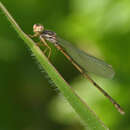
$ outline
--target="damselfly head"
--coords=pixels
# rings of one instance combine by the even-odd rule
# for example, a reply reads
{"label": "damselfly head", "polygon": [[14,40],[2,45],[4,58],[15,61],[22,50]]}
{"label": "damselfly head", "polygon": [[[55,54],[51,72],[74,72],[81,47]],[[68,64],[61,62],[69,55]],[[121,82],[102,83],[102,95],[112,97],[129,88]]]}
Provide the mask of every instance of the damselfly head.
{"label": "damselfly head", "polygon": [[34,24],[33,27],[33,32],[36,33],[42,33],[44,30],[44,26],[40,24]]}

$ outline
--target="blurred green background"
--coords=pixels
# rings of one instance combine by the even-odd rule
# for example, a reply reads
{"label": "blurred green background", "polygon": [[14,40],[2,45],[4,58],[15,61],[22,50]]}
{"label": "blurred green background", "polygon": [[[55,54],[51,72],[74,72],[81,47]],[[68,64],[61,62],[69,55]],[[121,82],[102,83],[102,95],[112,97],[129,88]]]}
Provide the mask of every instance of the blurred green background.
{"label": "blurred green background", "polygon": [[[28,34],[32,34],[32,26],[36,23],[40,23],[44,25],[46,29],[53,30],[63,38],[73,43],[80,48],[89,53],[104,60],[108,63],[112,65],[116,73],[115,77],[111,80],[92,75],[93,79],[99,84],[115,99],[119,102],[126,112],[124,116],[120,115],[109,101],[85,79],[79,73],[64,56],[60,53],[51,45],[53,51],[50,60],[62,75],[71,85],[77,93],[97,114],[102,121],[112,130],[130,130],[130,103],[129,99],[130,95],[130,24],[130,0],[50,0],[1,0],[27,35]],[[6,19],[2,12],[0,10],[0,103],[0,129],[3,130],[73,130],[85,130],[82,122],[74,111],[47,76],[47,74],[43,72],[45,71],[40,69],[39,64],[32,55],[31,52],[25,44],[19,37]]]}

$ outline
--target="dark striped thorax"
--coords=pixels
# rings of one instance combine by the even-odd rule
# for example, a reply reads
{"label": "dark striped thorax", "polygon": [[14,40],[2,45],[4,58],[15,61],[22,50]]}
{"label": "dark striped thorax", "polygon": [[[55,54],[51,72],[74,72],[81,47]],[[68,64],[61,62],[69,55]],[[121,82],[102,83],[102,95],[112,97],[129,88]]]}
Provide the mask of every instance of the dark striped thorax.
{"label": "dark striped thorax", "polygon": [[42,37],[46,40],[52,43],[56,44],[57,43],[56,34],[56,33],[49,30],[44,30],[42,34],[39,36]]}

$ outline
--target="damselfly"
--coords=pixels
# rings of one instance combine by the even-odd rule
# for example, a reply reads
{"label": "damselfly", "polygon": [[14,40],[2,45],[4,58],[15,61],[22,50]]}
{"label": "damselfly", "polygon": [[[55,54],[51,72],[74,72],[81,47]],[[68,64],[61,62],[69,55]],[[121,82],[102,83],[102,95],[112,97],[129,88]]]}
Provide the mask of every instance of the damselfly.
{"label": "damselfly", "polygon": [[125,113],[118,103],[106,92],[88,75],[88,72],[91,72],[97,75],[102,76],[107,78],[111,78],[113,77],[115,73],[111,65],[109,65],[103,61],[95,57],[90,55],[79,49],[73,46],[73,45],[57,36],[55,32],[47,30],[44,30],[44,26],[40,24],[34,24],[33,29],[34,35],[30,36],[33,38],[34,37],[39,37],[43,45],[46,46],[46,47],[44,51],[45,54],[48,48],[49,52],[48,57],[49,58],[51,54],[51,49],[48,45],[46,41],[48,41],[54,45],[60,52],[64,54],[64,55],[75,67],[83,76],[87,79],[99,90],[109,99],[118,111],[122,114],[124,114]]}

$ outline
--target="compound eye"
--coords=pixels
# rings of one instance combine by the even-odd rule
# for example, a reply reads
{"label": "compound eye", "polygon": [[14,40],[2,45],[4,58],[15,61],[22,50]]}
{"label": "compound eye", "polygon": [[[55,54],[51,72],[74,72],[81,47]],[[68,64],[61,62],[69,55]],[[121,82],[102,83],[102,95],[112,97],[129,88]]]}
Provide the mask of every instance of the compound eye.
{"label": "compound eye", "polygon": [[40,24],[34,24],[33,27],[33,32],[41,32],[39,33],[43,32],[44,28],[44,26]]}

